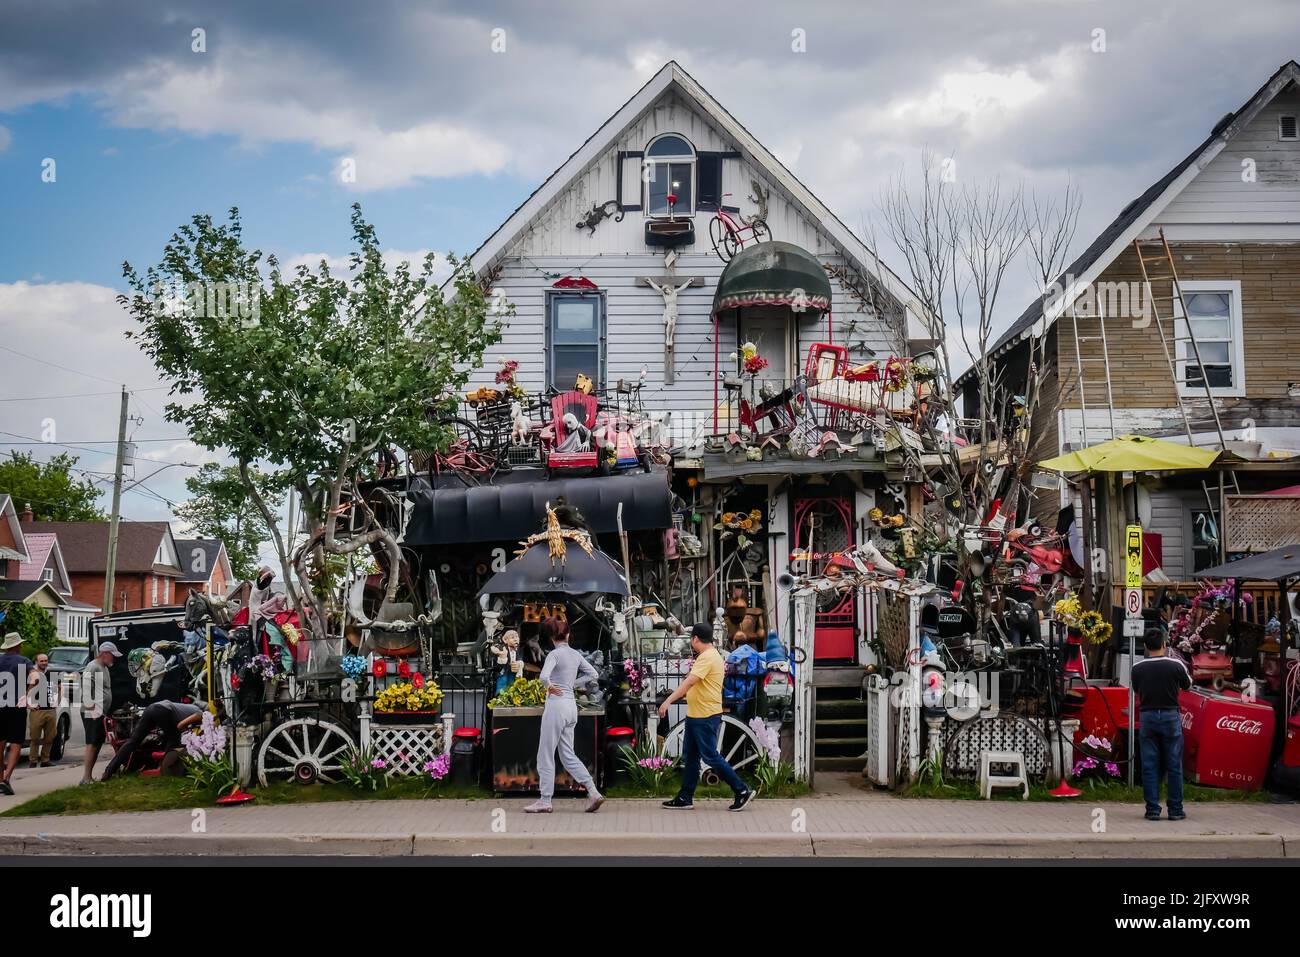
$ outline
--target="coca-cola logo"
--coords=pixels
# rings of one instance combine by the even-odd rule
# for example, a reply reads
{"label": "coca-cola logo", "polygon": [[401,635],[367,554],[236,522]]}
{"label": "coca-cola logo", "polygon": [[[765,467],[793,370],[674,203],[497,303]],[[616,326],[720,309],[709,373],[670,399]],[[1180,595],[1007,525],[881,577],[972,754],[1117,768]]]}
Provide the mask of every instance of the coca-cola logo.
{"label": "coca-cola logo", "polygon": [[1249,735],[1262,735],[1263,722],[1258,720],[1226,715],[1219,718],[1216,723],[1216,729],[1226,730]]}

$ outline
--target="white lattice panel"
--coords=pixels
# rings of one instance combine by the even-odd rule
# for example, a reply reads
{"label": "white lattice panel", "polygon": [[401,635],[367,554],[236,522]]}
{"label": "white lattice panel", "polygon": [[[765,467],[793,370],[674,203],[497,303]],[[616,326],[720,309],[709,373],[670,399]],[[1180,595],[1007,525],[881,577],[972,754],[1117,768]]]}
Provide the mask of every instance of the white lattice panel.
{"label": "white lattice panel", "polygon": [[444,752],[444,732],[442,724],[432,725],[385,725],[371,722],[369,726],[369,740],[363,744],[373,756],[384,760],[391,775],[409,776],[424,774],[424,764]]}

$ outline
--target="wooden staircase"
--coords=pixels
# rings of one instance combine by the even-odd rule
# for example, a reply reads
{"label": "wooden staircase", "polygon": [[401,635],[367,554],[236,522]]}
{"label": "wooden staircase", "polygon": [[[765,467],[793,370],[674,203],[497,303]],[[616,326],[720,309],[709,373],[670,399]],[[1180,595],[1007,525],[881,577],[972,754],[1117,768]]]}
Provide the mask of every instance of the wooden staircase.
{"label": "wooden staircase", "polygon": [[815,705],[814,736],[814,766],[816,771],[841,772],[861,771],[865,764],[864,754],[867,748],[867,712],[861,689],[863,669],[859,667],[816,670],[814,680]]}

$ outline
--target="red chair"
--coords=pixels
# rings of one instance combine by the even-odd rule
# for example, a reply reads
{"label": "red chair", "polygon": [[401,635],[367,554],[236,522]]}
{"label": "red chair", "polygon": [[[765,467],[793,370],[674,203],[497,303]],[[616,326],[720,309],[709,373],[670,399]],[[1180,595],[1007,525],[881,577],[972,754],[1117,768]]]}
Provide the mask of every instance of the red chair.
{"label": "red chair", "polygon": [[595,429],[598,403],[595,396],[574,390],[558,394],[551,399],[552,430],[554,437],[552,448],[547,457],[547,470],[551,473],[576,473],[589,474],[594,471],[608,471],[607,460],[596,447],[595,438],[590,436],[586,442],[576,442],[565,423],[565,415],[573,415],[579,424],[589,433]]}

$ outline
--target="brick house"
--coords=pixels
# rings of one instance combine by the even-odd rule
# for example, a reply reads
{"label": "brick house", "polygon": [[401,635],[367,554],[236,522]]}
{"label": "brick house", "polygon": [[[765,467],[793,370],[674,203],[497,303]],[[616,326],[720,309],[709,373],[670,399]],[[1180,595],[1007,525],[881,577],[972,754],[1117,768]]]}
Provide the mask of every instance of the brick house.
{"label": "brick house", "polygon": [[[113,601],[111,611],[142,609],[183,603],[183,596],[176,585],[183,574],[175,541],[167,522],[119,522],[119,537]],[[110,526],[109,522],[23,522],[23,533],[52,533],[57,535],[71,585],[73,600],[100,606],[103,599]]]}
{"label": "brick house", "polygon": [[[1123,486],[1096,489],[1096,542],[1106,548],[1125,522],[1139,519],[1167,577],[1185,581],[1226,555],[1277,547],[1300,539],[1300,497],[1288,494],[1300,480],[1300,150],[1300,65],[1289,60],[1239,109],[1221,118],[1201,144],[1126,207],[1063,273],[1044,299],[1035,300],[989,350],[1016,392],[1023,388],[1033,342],[1042,339],[1041,402],[1033,426],[1038,460],[1134,432],[1233,452],[1232,469],[1191,476],[1144,476]],[[1065,484],[1038,491],[1033,511],[1047,521],[1073,499]],[[1109,547],[1111,581],[1117,576],[1122,549]],[[969,375],[963,385],[969,415],[975,394]],[[1276,514],[1276,520],[1245,522],[1248,507],[1253,515]]]}
{"label": "brick house", "polygon": [[224,543],[218,539],[176,539],[175,542],[183,573],[177,584],[182,593],[179,600],[183,600],[186,588],[210,595],[225,596],[233,583],[233,574]]}

